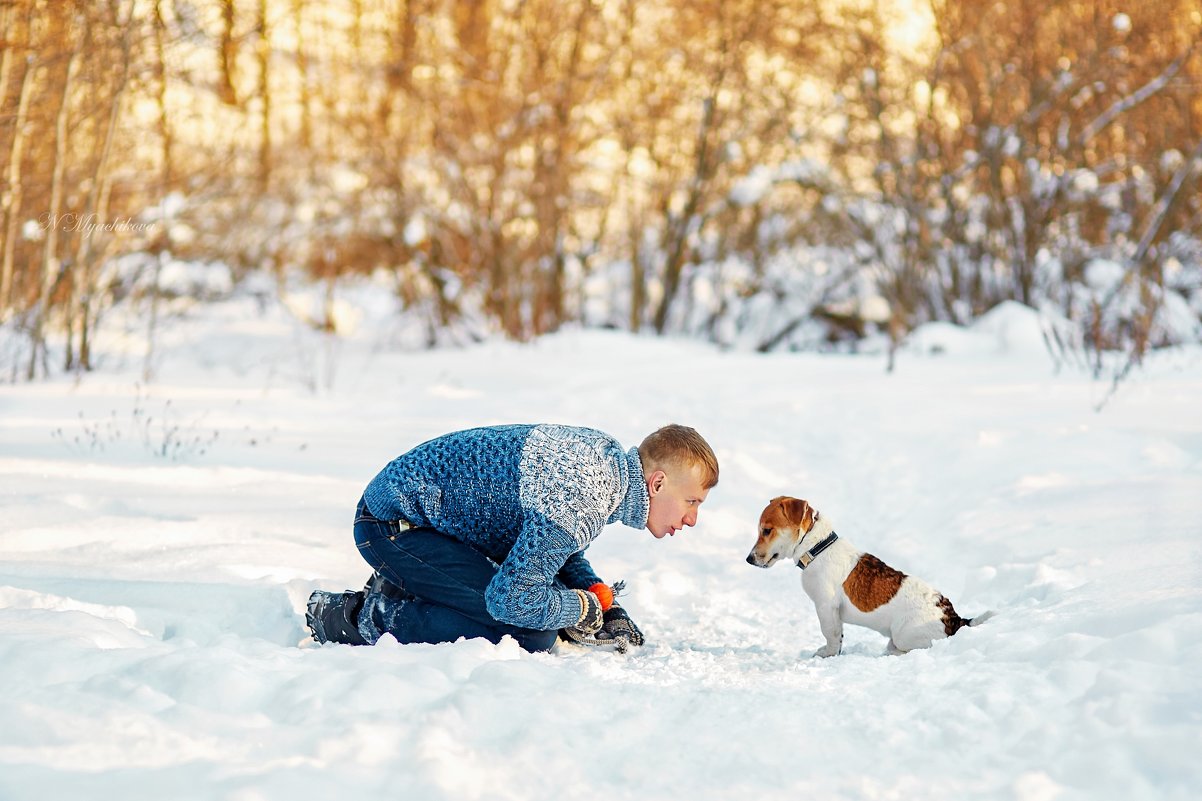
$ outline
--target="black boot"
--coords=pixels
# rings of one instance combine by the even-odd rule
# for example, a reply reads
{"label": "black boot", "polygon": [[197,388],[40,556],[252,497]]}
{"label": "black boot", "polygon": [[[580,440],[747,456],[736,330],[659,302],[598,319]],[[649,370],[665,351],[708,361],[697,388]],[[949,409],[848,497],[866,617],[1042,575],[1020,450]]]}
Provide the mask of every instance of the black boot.
{"label": "black boot", "polygon": [[364,599],[358,619],[360,636],[372,644],[385,633],[390,633],[400,641],[405,642],[405,634],[400,628],[400,617],[408,602],[414,600],[415,596],[400,585],[386,579],[377,572],[371,575],[364,586]]}
{"label": "black boot", "polygon": [[391,582],[386,579],[378,572],[373,572],[364,585],[363,592],[365,596],[369,596],[374,592],[393,600],[400,601],[412,600],[415,596],[404,590],[403,586]]}
{"label": "black boot", "polygon": [[358,618],[364,602],[365,594],[361,592],[350,591],[335,593],[317,590],[311,594],[308,601],[306,615],[306,622],[315,640],[319,643],[333,642],[355,645],[368,645],[358,630]]}

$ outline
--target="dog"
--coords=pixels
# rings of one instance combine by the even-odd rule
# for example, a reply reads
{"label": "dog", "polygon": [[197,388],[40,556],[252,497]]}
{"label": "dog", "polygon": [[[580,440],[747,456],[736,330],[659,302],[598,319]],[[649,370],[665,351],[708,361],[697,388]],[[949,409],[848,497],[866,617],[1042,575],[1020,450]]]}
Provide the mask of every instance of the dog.
{"label": "dog", "polygon": [[828,658],[841,653],[844,623],[871,628],[889,637],[887,652],[894,655],[930,646],[934,640],[951,636],[964,626],[976,626],[993,615],[990,611],[968,620],[959,616],[948,599],[921,580],[895,570],[871,554],[861,551],[834,533],[832,523],[804,500],[783,496],[771,500],[760,516],[757,540],[746,560],[750,565],[766,568],[785,558],[794,561],[802,570],[801,585],[814,603],[826,644],[814,655]]}

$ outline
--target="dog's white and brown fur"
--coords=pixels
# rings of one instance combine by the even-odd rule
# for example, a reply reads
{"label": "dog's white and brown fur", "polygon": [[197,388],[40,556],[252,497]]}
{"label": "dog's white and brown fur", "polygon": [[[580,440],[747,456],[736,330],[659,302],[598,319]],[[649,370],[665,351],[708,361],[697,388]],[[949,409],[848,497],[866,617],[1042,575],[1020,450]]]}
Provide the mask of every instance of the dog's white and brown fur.
{"label": "dog's white and brown fur", "polygon": [[992,615],[990,611],[971,619],[960,618],[948,599],[920,579],[898,572],[871,554],[858,550],[842,536],[811,560],[806,555],[833,532],[831,523],[804,500],[788,497],[774,498],[760,515],[757,541],[746,559],[751,565],[766,568],[785,558],[799,564],[809,561],[801,576],[802,586],[815,605],[826,644],[815,655],[829,658],[841,652],[844,623],[868,627],[889,637],[888,653],[896,654],[930,646],[933,641],[953,635],[962,627],[976,625]]}

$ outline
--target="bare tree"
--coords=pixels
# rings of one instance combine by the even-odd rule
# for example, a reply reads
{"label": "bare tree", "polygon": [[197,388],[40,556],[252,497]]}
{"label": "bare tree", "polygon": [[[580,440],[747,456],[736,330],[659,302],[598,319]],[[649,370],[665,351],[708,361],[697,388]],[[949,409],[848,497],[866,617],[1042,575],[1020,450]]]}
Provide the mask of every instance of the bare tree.
{"label": "bare tree", "polygon": [[272,96],[270,84],[270,65],[271,53],[270,30],[268,24],[268,0],[258,0],[256,19],[257,42],[255,51],[258,70],[258,98],[261,104],[260,119],[260,139],[258,161],[258,177],[260,192],[266,192],[272,169]]}
{"label": "bare tree", "polygon": [[[102,16],[99,21],[106,35],[115,37],[115,41],[105,42],[116,63],[110,84],[99,87],[107,94],[108,102],[100,127],[102,134],[95,140],[94,163],[82,212],[83,220],[107,221],[113,184],[112,157],[119,130],[132,68],[135,28],[134,24],[135,0],[124,3],[114,2],[100,8]],[[77,238],[77,247],[72,267],[71,294],[67,302],[66,370],[75,367],[86,370],[92,368],[91,329],[98,312],[97,261],[105,255],[103,250],[97,252],[96,244],[102,234],[86,232]],[[78,363],[73,348],[73,335],[77,331],[79,338]]]}
{"label": "bare tree", "polygon": [[220,46],[217,54],[219,61],[217,88],[222,102],[232,106],[237,106],[239,102],[238,98],[236,73],[237,51],[235,32],[236,18],[234,0],[220,0],[220,11],[222,23]]}
{"label": "bare tree", "polygon": [[61,26],[62,36],[69,44],[70,52],[63,74],[55,118],[53,163],[47,224],[42,257],[42,278],[31,330],[32,344],[27,376],[31,380],[36,376],[39,364],[45,372],[49,368],[45,363],[47,353],[46,329],[51,310],[51,294],[64,276],[58,244],[63,206],[64,183],[68,161],[68,121],[70,112],[72,91],[87,33],[87,17],[72,3],[56,22]]}
{"label": "bare tree", "polygon": [[[4,227],[3,254],[0,266],[0,320],[5,319],[13,308],[14,266],[17,240],[23,211],[24,189],[23,163],[28,132],[30,103],[35,90],[39,66],[33,46],[35,2],[27,2],[23,26],[15,24],[19,17],[17,9],[6,6],[5,10],[8,15],[6,30],[17,35],[5,42],[4,63],[10,66],[13,60],[19,61],[20,75],[15,114],[12,125],[12,135],[7,154],[7,186],[3,195]],[[9,82],[6,68],[3,90],[6,94]],[[18,37],[20,33],[24,34],[24,43]]]}

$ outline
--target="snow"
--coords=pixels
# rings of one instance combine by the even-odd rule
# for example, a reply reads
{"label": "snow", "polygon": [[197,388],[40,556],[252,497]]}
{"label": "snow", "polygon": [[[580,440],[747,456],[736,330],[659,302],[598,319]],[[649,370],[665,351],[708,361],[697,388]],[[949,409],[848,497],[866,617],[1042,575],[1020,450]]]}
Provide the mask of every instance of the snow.
{"label": "snow", "polygon": [[[1066,324],[1062,316],[1042,321],[1039,314],[1017,302],[1006,301],[982,315],[967,328],[941,322],[925,324],[911,333],[906,342],[907,349],[930,355],[955,355],[961,357],[998,358],[1022,358],[1036,365],[1046,360],[1047,349],[1043,332],[1045,326],[1055,323]],[[1046,310],[1043,316],[1048,317],[1054,313]]]}
{"label": "snow", "polygon": [[756,165],[746,175],[735,182],[729,194],[730,201],[737,206],[752,206],[762,201],[775,184],[783,182],[795,182],[805,185],[821,185],[829,182],[829,171],[822,165],[810,159],[799,159],[785,162],[774,167]]}
{"label": "snow", "polygon": [[1127,270],[1121,265],[1113,261],[1105,259],[1093,259],[1087,264],[1085,272],[1086,285],[1097,292],[1111,292],[1127,277]]}
{"label": "snow", "polygon": [[[102,338],[104,369],[84,377],[0,387],[0,679],[0,797],[6,801],[54,799],[715,799],[1194,799],[1202,777],[1195,750],[1202,731],[1202,555],[1197,541],[1202,510],[1202,350],[1193,346],[1156,354],[1101,408],[1110,385],[1053,366],[1037,346],[1041,321],[1029,309],[1007,304],[969,328],[925,327],[902,349],[890,374],[882,356],[757,354],[613,332],[568,331],[524,345],[489,340],[465,348],[405,352],[385,347],[392,318],[366,319],[336,346],[270,301],[239,297],[160,322],[154,382],[141,383],[144,323],[110,314]],[[387,460],[425,438],[460,427],[517,420],[596,425],[629,444],[668,420],[695,425],[715,446],[723,472],[695,528],[667,541],[615,525],[589,551],[603,577],[628,581],[627,606],[649,643],[629,656],[564,649],[540,656],[476,640],[433,646],[316,647],[304,639],[303,603],[311,589],[357,587],[368,575],[351,542],[350,518],[362,487]],[[943,590],[964,616],[995,609],[997,617],[920,652],[889,658],[877,633],[849,628],[842,657],[812,659],[823,639],[794,567],[755,570],[744,562],[763,503],[785,492],[807,498],[852,542]]]}
{"label": "snow", "polygon": [[738,180],[732,188],[730,194],[731,201],[735,204],[741,206],[750,206],[759,202],[768,192],[771,188],[775,178],[774,171],[765,166],[759,165],[752,169],[748,175]]}

